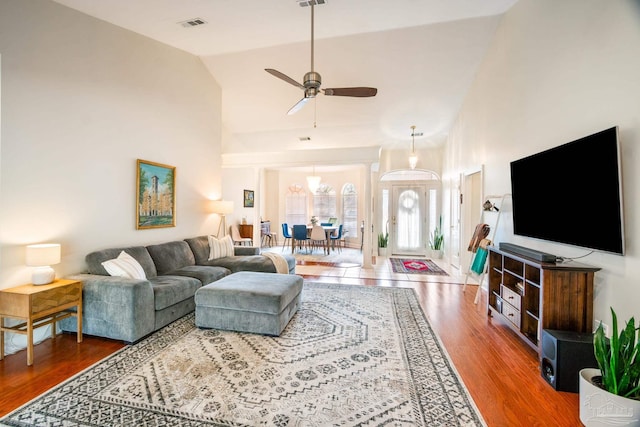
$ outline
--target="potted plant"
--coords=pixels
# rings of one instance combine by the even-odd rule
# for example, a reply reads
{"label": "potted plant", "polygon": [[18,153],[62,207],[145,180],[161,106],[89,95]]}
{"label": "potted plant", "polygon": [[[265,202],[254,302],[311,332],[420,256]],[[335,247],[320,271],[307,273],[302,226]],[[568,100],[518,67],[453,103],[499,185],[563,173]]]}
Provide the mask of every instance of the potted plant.
{"label": "potted plant", "polygon": [[618,335],[617,318],[615,311],[611,307],[612,319],[612,335],[608,341],[601,323],[594,334],[594,353],[599,369],[587,368],[581,370],[579,375],[580,393],[580,419],[586,427],[615,425],[624,426],[640,426],[640,325],[636,328],[634,316],[629,320],[622,331]]}
{"label": "potted plant", "polygon": [[379,233],[378,236],[378,255],[381,256],[387,256],[387,248],[389,235],[387,231],[386,233]]}
{"label": "potted plant", "polygon": [[439,219],[439,224],[434,230],[431,234],[429,242],[429,246],[432,253],[432,257],[440,259],[442,258],[444,246],[444,236],[442,233],[442,215]]}

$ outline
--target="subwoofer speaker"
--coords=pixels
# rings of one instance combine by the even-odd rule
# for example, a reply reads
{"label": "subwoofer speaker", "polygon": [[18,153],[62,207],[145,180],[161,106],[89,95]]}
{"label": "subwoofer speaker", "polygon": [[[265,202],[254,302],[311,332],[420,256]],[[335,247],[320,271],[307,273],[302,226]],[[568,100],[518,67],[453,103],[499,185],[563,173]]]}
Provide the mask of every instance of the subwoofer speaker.
{"label": "subwoofer speaker", "polygon": [[594,355],[593,334],[576,332],[544,329],[542,335],[541,375],[556,391],[579,392],[579,371],[584,368],[598,368]]}

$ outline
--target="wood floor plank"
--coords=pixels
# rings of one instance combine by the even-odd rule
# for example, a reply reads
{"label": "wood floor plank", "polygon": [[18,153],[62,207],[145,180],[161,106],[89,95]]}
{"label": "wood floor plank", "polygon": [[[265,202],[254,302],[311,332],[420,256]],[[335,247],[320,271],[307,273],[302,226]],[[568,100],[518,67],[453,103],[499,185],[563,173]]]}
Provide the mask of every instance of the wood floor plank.
{"label": "wood floor plank", "polygon": [[[535,352],[520,340],[509,328],[488,316],[485,298],[477,306],[473,302],[477,287],[470,285],[464,293],[461,284],[424,281],[401,281],[385,279],[367,279],[320,275],[304,275],[306,281],[355,285],[412,287],[432,327],[439,337],[488,426],[580,426],[578,410],[578,393],[555,392],[541,377]],[[82,344],[75,343],[75,334],[62,334],[53,340],[49,339],[35,346],[35,361],[33,367],[27,367],[24,351],[5,357],[0,363],[0,416],[4,415],[49,389],[123,347],[121,342],[86,336]]]}

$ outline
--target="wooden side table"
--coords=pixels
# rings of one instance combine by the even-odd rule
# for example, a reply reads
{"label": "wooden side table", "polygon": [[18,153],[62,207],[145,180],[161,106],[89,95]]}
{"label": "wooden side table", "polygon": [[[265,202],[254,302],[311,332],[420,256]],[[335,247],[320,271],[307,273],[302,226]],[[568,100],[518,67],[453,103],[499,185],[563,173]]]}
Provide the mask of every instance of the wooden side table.
{"label": "wooden side table", "polygon": [[[77,343],[82,342],[82,282],[74,280],[64,280],[60,279],[46,285],[38,285],[28,284],[6,289],[0,289],[0,360],[4,359],[5,332],[17,333],[27,335],[27,365],[31,366],[33,362],[33,329],[51,324],[51,335],[53,339],[56,334],[56,324],[59,320],[73,316],[77,317]],[[5,326],[5,318],[24,320],[24,322],[14,326]],[[76,312],[68,310],[74,306],[78,308]]]}
{"label": "wooden side table", "polygon": [[239,224],[239,228],[240,236],[243,238],[249,238],[253,239],[253,224]]}

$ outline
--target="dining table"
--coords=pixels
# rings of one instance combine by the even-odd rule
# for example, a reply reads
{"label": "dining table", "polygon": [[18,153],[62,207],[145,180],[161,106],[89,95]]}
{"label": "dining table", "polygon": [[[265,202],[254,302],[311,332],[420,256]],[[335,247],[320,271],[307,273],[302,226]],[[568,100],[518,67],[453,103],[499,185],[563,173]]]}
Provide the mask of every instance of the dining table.
{"label": "dining table", "polygon": [[[337,231],[339,227],[337,225],[325,226],[323,225],[322,227],[325,232],[326,238],[326,252],[327,256],[330,252],[331,245],[330,244],[330,236]],[[313,224],[307,224],[307,235],[309,235],[313,227]],[[294,254],[295,248],[296,240],[293,238],[291,239],[292,243],[291,247]],[[291,232],[292,236],[293,234],[292,230]]]}

